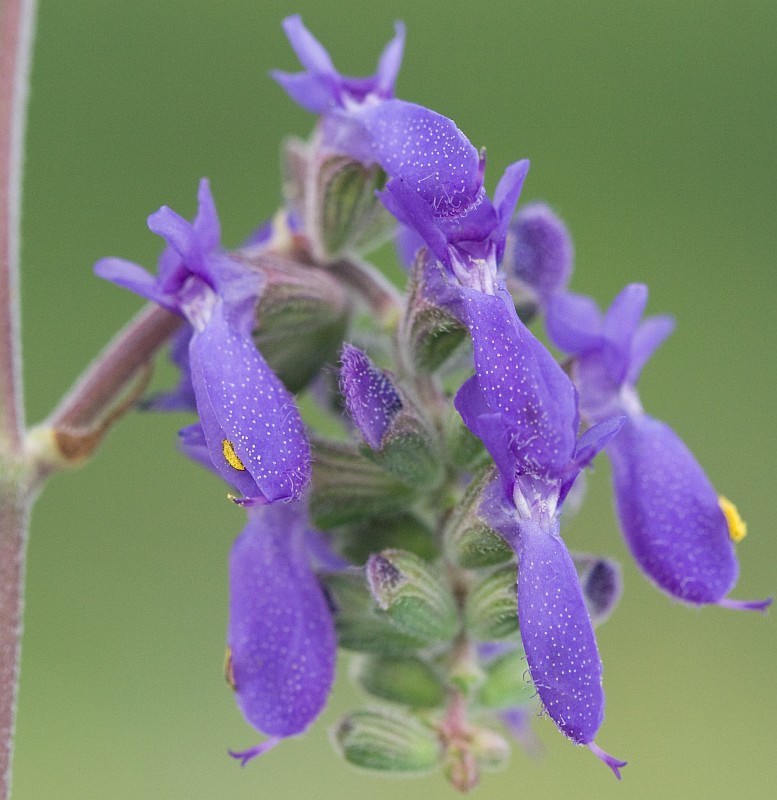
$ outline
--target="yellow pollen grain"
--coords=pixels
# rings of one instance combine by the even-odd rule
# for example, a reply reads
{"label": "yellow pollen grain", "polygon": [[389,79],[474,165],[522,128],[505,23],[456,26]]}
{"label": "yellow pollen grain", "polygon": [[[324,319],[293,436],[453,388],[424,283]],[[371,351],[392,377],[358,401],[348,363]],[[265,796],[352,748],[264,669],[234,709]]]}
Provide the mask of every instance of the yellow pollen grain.
{"label": "yellow pollen grain", "polygon": [[236,687],[232,665],[232,653],[231,648],[227,648],[226,650],[224,662],[224,670],[225,680],[233,691],[236,691]]}
{"label": "yellow pollen grain", "polygon": [[245,467],[240,459],[235,452],[232,442],[226,439],[224,439],[222,443],[222,450],[225,460],[235,469],[241,471],[245,471]]}
{"label": "yellow pollen grain", "polygon": [[736,507],[733,503],[723,496],[719,496],[719,505],[725,517],[727,523],[729,535],[734,544],[739,542],[747,535],[747,525],[741,517]]}

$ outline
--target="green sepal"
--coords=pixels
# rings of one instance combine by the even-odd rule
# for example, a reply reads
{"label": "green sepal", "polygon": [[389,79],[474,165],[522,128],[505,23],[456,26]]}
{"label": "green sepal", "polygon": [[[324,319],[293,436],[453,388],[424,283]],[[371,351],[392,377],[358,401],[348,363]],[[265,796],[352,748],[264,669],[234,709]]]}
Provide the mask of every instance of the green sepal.
{"label": "green sepal", "polygon": [[504,737],[492,730],[485,728],[478,728],[473,731],[470,740],[470,751],[475,758],[479,768],[489,772],[494,772],[505,768],[509,761],[511,749],[509,744]]}
{"label": "green sepal", "polygon": [[465,569],[476,569],[490,567],[514,558],[514,552],[500,535],[489,526],[478,514],[484,490],[496,474],[492,467],[483,471],[471,481],[461,500],[456,506],[447,523],[443,534],[444,550],[447,557],[451,562]]}
{"label": "green sepal", "polygon": [[248,262],[262,273],[264,282],[256,313],[257,324],[253,333],[254,341],[267,362],[291,392],[298,393],[315,377],[323,364],[336,362],[339,349],[348,327],[351,311],[351,301],[343,287],[328,272],[282,258],[263,254]]}
{"label": "green sepal", "polygon": [[375,710],[366,709],[355,711],[344,717],[331,732],[337,748],[347,761],[358,767],[385,772],[403,773],[428,771],[439,765],[442,755],[441,742],[435,730],[414,717],[396,710]]}
{"label": "green sepal", "polygon": [[399,480],[389,472],[368,458],[354,446],[341,443],[318,441],[314,443],[314,456],[312,486],[310,498],[310,512],[317,526],[324,529],[383,516],[391,516],[405,512],[416,496],[415,488]]}
{"label": "green sepal", "polygon": [[410,294],[402,324],[402,340],[416,369],[421,372],[431,373],[439,369],[467,338],[467,329],[449,310],[436,304],[425,296],[423,276],[424,259],[428,257],[426,249],[421,248],[411,271]]}
{"label": "green sepal", "polygon": [[402,550],[389,549],[373,555],[367,560],[366,571],[368,585],[377,605],[389,615],[398,628],[409,634],[423,639],[429,644],[451,640],[459,630],[458,612],[453,596],[437,574],[423,561],[413,554]]}
{"label": "green sepal", "polygon": [[317,230],[325,255],[332,259],[344,253],[360,253],[367,252],[385,241],[394,227],[394,220],[376,196],[376,192],[384,188],[387,176],[377,164],[367,166],[340,154],[325,157],[318,168]]}
{"label": "green sepal", "polygon": [[337,548],[351,563],[364,564],[372,553],[388,548],[397,548],[411,552],[427,561],[434,560],[439,554],[439,549],[432,530],[414,515],[406,513],[395,516],[373,518],[337,528],[332,531],[337,543]]}
{"label": "green sepal", "polygon": [[481,706],[494,709],[505,709],[523,705],[531,701],[536,694],[536,690],[530,678],[525,654],[522,648],[517,649],[499,656],[486,666],[486,677],[477,695],[477,703]]}
{"label": "green sepal", "polygon": [[493,641],[515,637],[518,633],[518,607],[516,586],[517,580],[517,567],[511,564],[499,568],[480,578],[473,586],[468,596],[464,614],[468,632],[478,641]]}
{"label": "green sepal", "polygon": [[376,606],[367,584],[363,570],[353,569],[344,571],[320,574],[320,578],[325,586],[332,609],[340,647],[353,651],[389,655],[409,655],[426,646],[426,640],[408,634],[397,627],[386,612]]}
{"label": "green sepal", "polygon": [[446,699],[445,687],[438,673],[426,662],[416,657],[396,657],[373,655],[355,659],[352,674],[355,681],[368,693],[389,702],[406,705],[412,708],[434,708],[444,706]]}
{"label": "green sepal", "polygon": [[441,481],[444,473],[441,455],[429,426],[414,407],[405,400],[405,406],[392,420],[382,440],[380,449],[376,451],[366,448],[362,449],[366,456],[411,487],[435,488]]}
{"label": "green sepal", "polygon": [[467,428],[458,412],[451,405],[445,419],[443,432],[447,454],[452,465],[461,470],[473,473],[479,471],[491,463],[490,456],[479,438]]}

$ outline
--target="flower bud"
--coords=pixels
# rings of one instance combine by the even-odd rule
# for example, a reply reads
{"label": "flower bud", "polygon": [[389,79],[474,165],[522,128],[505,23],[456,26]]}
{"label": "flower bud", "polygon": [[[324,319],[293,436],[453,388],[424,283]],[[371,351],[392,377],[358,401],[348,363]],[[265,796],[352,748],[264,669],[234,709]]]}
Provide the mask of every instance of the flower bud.
{"label": "flower bud", "polygon": [[298,392],[307,386],[323,364],[334,361],[350,320],[351,306],[349,296],[341,284],[325,271],[275,256],[265,254],[253,257],[249,263],[262,273],[264,282],[257,308],[257,323],[254,333],[254,341],[267,362],[291,392]]}
{"label": "flower bud", "polygon": [[510,755],[510,745],[502,736],[494,731],[484,728],[477,728],[472,732],[470,740],[470,750],[474,756],[479,768],[491,772],[501,770],[507,766]]}
{"label": "flower bud", "polygon": [[419,411],[403,394],[392,374],[379,368],[358,348],[346,344],[342,349],[341,386],[348,411],[370,448],[367,456],[409,485],[436,486],[442,478],[441,458],[431,429]]}
{"label": "flower bud", "polygon": [[366,569],[367,580],[374,599],[378,606],[387,613],[398,627],[406,633],[424,639],[430,644],[451,639],[457,632],[459,625],[456,603],[450,591],[423,561],[413,554],[399,550],[385,550],[368,558]]}
{"label": "flower bud", "polygon": [[496,709],[505,709],[523,705],[529,702],[536,695],[536,689],[531,681],[525,655],[522,648],[519,647],[495,658],[486,668],[486,678],[482,685],[478,694],[477,701],[481,706]]}
{"label": "flower bud", "polygon": [[382,699],[414,708],[433,708],[441,706],[445,703],[446,695],[445,688],[439,676],[429,664],[416,657],[366,656],[355,661],[353,679],[367,692]]}
{"label": "flower bud", "polygon": [[397,627],[385,611],[377,608],[367,585],[363,571],[355,569],[321,574],[321,579],[326,589],[328,598],[333,611],[339,646],[349,650],[393,656],[410,654],[426,645],[425,640],[408,634]]}
{"label": "flower bud", "polygon": [[331,527],[401,513],[415,496],[414,488],[399,480],[390,473],[368,459],[351,445],[328,442],[317,442],[314,449],[313,479],[310,503],[310,509],[317,526],[325,529]]}
{"label": "flower bud", "polygon": [[493,478],[493,470],[489,469],[484,471],[470,483],[461,501],[450,516],[443,534],[444,547],[446,555],[451,562],[466,569],[477,569],[491,566],[510,560],[515,554],[502,537],[487,524],[478,514],[484,490]]}
{"label": "flower bud", "polygon": [[390,235],[395,225],[394,220],[376,196],[376,191],[383,189],[387,177],[378,164],[367,166],[346,156],[320,150],[315,139],[312,145],[292,137],[284,144],[283,163],[285,177],[284,190],[287,202],[300,218],[303,233],[307,236],[310,249],[316,260],[326,262],[350,253],[366,253],[383,243]]}
{"label": "flower bud", "polygon": [[401,333],[404,344],[416,369],[422,372],[431,373],[438,369],[467,338],[467,329],[457,317],[452,309],[445,306],[443,300],[435,296],[433,273],[430,273],[429,261],[426,249],[422,248],[419,252],[414,265],[410,285],[410,293]]}
{"label": "flower bud", "polygon": [[441,743],[435,731],[412,716],[395,711],[365,709],[353,712],[342,719],[332,732],[334,742],[346,760],[358,767],[385,772],[417,772],[430,770],[439,764],[441,756]]}
{"label": "flower bud", "polygon": [[517,567],[511,563],[484,576],[474,584],[469,594],[465,610],[465,619],[468,630],[473,637],[481,641],[494,641],[518,636]]}

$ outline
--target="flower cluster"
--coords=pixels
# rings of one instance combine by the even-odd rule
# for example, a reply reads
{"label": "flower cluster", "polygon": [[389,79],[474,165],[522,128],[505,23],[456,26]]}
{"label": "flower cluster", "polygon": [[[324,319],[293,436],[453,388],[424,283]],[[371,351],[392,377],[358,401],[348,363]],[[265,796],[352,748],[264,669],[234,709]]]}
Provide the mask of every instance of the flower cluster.
{"label": "flower cluster", "polygon": [[[200,183],[198,215],[191,224],[164,206],[147,223],[166,243],[154,278],[138,265],[110,257],[97,263],[97,274],[158,304],[182,320],[171,351],[182,377],[173,392],[146,400],[148,409],[190,409],[199,419],[180,433],[180,449],[232,485],[249,519],[231,552],[226,676],[247,721],[268,738],[235,756],[244,764],[287,737],[302,733],[319,716],[332,685],[337,646],[360,654],[353,675],[374,704],[345,716],[333,734],[342,756],[361,767],[411,773],[441,767],[456,788],[470,789],[483,771],[504,764],[509,749],[500,729],[530,743],[530,711],[538,704],[571,742],[587,747],[619,776],[624,764],[596,744],[605,711],[601,661],[593,628],[612,612],[621,593],[620,569],[607,558],[570,552],[561,535],[563,510],[583,500],[578,476],[603,449],[613,464],[614,496],[623,535],[639,567],[658,587],[684,603],[762,610],[771,602],[729,599],[738,572],[734,546],[746,530],[732,503],[717,496],[701,467],[670,427],[644,413],[635,386],[641,369],[673,326],[666,316],[640,321],[648,297],[645,286],[628,285],[603,317],[592,300],[567,292],[574,252],[564,224],[542,203],[515,210],[530,164],[522,159],[509,166],[490,198],[484,186],[485,158],[449,118],[393,95],[405,39],[400,23],[371,77],[343,76],[326,51],[295,15],[283,24],[304,71],[272,75],[289,96],[319,118],[309,140],[289,140],[284,151],[284,197],[280,211],[235,251],[225,252],[208,181]],[[408,274],[404,295],[386,280],[365,258],[392,236]],[[306,392],[332,424],[316,431],[304,423],[295,396]],[[552,343],[572,357],[564,369],[526,326],[540,315]]]}

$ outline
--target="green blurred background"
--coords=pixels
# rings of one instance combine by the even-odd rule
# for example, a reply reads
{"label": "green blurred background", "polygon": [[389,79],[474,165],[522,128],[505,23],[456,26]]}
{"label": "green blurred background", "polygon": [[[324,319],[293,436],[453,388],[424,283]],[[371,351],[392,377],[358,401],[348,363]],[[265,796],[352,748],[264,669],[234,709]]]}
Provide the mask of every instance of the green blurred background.
{"label": "green blurred background", "polygon": [[[647,370],[640,386],[646,408],[672,423],[706,467],[718,489],[737,502],[751,529],[739,550],[743,570],[736,597],[761,597],[777,590],[775,368],[777,125],[777,3],[736,1],[591,2],[361,2],[206,0],[41,0],[35,53],[26,180],[22,283],[28,419],[40,420],[101,345],[141,305],[135,297],[93,277],[90,266],[102,255],[120,255],[153,267],[161,244],[145,227],[145,216],[164,202],[190,217],[200,176],[210,177],[228,243],[236,243],[279,202],[278,148],[284,134],[306,134],[313,123],[267,76],[269,68],[297,69],[280,27],[281,17],[299,10],[345,73],[369,74],[398,17],[408,24],[408,42],[398,92],[454,118],[476,145],[488,145],[490,188],[513,159],[533,159],[523,197],[548,199],[569,224],[577,249],[575,288],[606,302],[628,281],[647,281],[651,288],[650,310],[675,313],[679,328]],[[439,776],[398,783],[354,771],[331,755],[326,731],[341,712],[361,702],[346,680],[346,660],[332,704],[307,737],[289,742],[242,770],[225,753],[258,741],[240,716],[221,677],[227,594],[224,561],[244,514],[226,504],[222,485],[175,453],[175,432],[186,418],[130,415],[87,469],[54,479],[45,491],[33,515],[15,778],[16,800],[279,798],[405,797],[431,800],[454,795]],[[589,503],[564,530],[571,547],[611,553],[625,562],[626,595],[618,612],[599,633],[609,705],[599,744],[630,762],[621,785],[587,752],[569,745],[547,719],[536,723],[546,756],[534,761],[517,750],[507,771],[487,778],[477,792],[480,797],[601,798],[768,798],[777,790],[775,618],[681,607],[652,589],[628,560],[612,514],[606,465],[591,480]],[[156,377],[161,386],[174,379],[167,366]]]}

